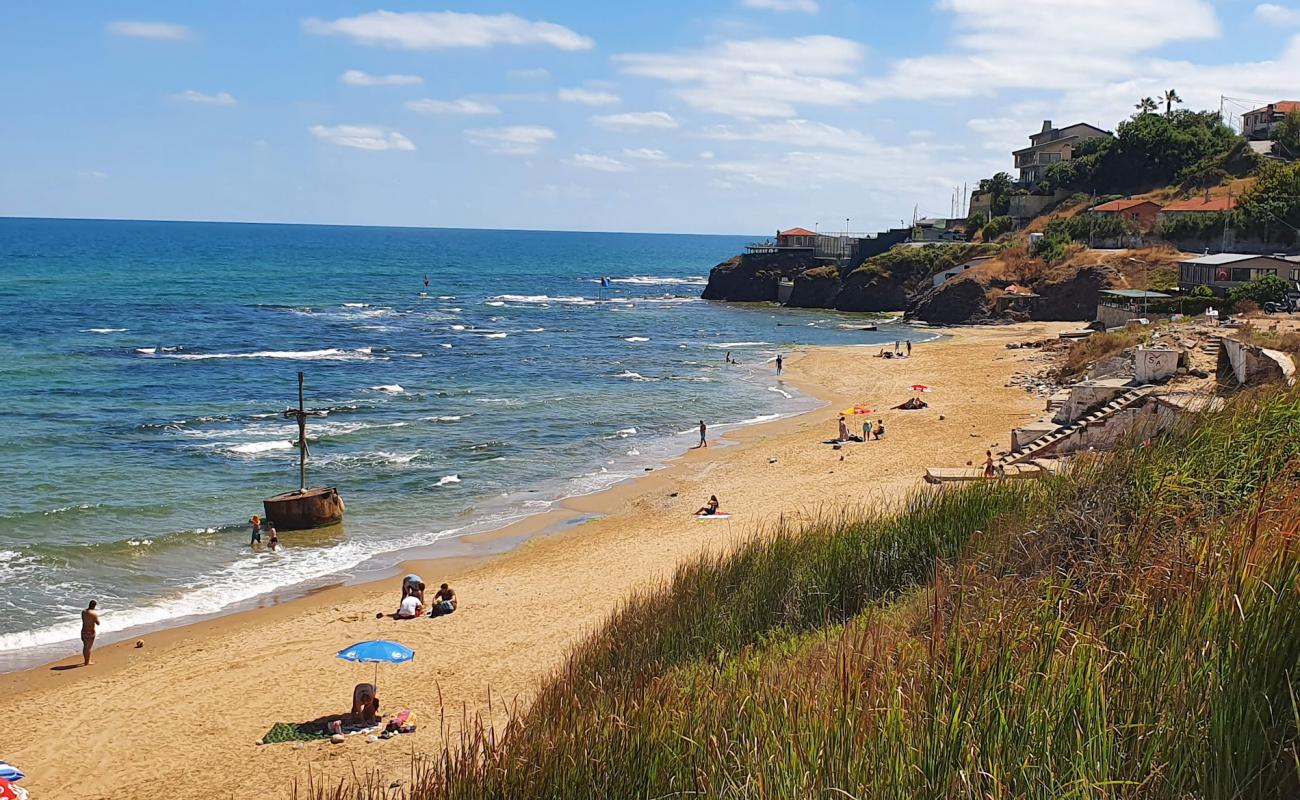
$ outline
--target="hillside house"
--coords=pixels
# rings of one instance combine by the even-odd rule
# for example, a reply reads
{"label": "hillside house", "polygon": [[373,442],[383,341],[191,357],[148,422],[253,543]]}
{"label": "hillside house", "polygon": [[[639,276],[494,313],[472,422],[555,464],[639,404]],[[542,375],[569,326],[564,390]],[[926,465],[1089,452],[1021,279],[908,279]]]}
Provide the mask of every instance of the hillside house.
{"label": "hillside house", "polygon": [[1279,101],[1248,112],[1242,115],[1242,133],[1250,140],[1268,140],[1272,138],[1274,130],[1287,114],[1293,111],[1300,111],[1300,101]]}
{"label": "hillside house", "polygon": [[932,218],[924,218],[916,221],[914,225],[913,241],[922,242],[956,242],[968,241],[964,230],[966,219]]}
{"label": "hillside house", "polygon": [[1200,256],[1182,261],[1179,268],[1179,289],[1186,292],[1202,285],[1209,286],[1217,295],[1224,296],[1235,286],[1269,275],[1274,275],[1290,282],[1300,281],[1300,256],[1289,257],[1232,253],[1220,253]]}
{"label": "hillside house", "polygon": [[1119,199],[1100,204],[1089,209],[1089,213],[1097,215],[1117,216],[1132,222],[1139,231],[1145,232],[1153,230],[1157,223],[1157,215],[1161,210],[1161,206],[1151,200]]}
{"label": "hillside house", "polygon": [[1085,123],[1078,123],[1062,128],[1054,128],[1050,120],[1045,120],[1040,132],[1030,136],[1031,146],[1013,152],[1016,167],[1019,171],[1019,182],[1023,185],[1033,185],[1044,179],[1047,167],[1054,163],[1071,160],[1075,148],[1083,142],[1092,139],[1112,136],[1109,132]]}
{"label": "hillside house", "polygon": [[1227,212],[1236,208],[1237,202],[1233,196],[1211,197],[1207,195],[1186,200],[1171,202],[1160,209],[1157,215],[1157,224],[1163,224],[1183,217],[1204,214]]}
{"label": "hillside house", "polygon": [[796,227],[785,231],[779,231],[776,236],[777,246],[783,248],[811,248],[816,247],[817,233],[801,227]]}

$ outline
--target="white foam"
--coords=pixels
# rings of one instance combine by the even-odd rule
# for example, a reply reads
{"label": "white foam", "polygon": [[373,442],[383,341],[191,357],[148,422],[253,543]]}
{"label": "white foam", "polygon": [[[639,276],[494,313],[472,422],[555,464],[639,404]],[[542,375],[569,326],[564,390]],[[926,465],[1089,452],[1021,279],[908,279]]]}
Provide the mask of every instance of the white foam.
{"label": "white foam", "polygon": [[500,339],[505,338],[509,335],[504,332],[498,332],[496,333],[492,333],[484,334],[483,338],[488,339]]}
{"label": "white foam", "polygon": [[342,306],[349,308],[364,308],[369,307],[369,303],[343,303]]}
{"label": "white foam", "polygon": [[591,299],[579,296],[564,296],[532,295],[503,294],[494,297],[486,304],[491,305],[508,302],[523,304],[533,304],[544,305],[553,304],[592,305],[596,302]]}
{"label": "white foam", "polygon": [[368,353],[341,350],[336,348],[304,351],[261,351],[246,353],[172,354],[165,357],[183,360],[244,359],[280,359],[303,360],[361,360],[369,357]]}
{"label": "white foam", "polygon": [[443,415],[445,416],[426,417],[424,421],[441,422],[453,422],[462,420],[462,416],[456,415]]}
{"label": "white foam", "polygon": [[634,336],[629,337],[624,337],[624,341],[632,343],[638,343],[651,341],[648,337]]}
{"label": "white foam", "polygon": [[458,475],[448,475],[441,478],[436,485],[439,486],[444,486],[462,482]]}
{"label": "white foam", "polygon": [[390,385],[381,385],[369,387],[371,390],[394,394],[402,394],[407,391],[401,386],[397,384],[392,384]]}
{"label": "white foam", "polygon": [[772,386],[773,387],[768,387],[768,391],[777,393],[781,395],[787,399],[792,399],[792,395],[778,387]]}
{"label": "white foam", "polygon": [[534,328],[529,328],[524,332],[535,333],[543,332],[546,330],[542,327],[536,327]]}
{"label": "white foam", "polygon": [[501,307],[505,305],[505,303],[500,301],[487,301],[484,305],[495,307]]}
{"label": "white foam", "polygon": [[123,328],[91,328],[82,330],[82,332],[86,332],[100,334],[107,334],[121,332],[125,332],[129,329]]}
{"label": "white foam", "polygon": [[467,329],[465,325],[458,324],[450,326],[451,330],[456,331],[463,331]]}
{"label": "white foam", "polygon": [[226,448],[229,452],[243,454],[254,454],[276,450],[291,449],[295,446],[292,441],[283,440],[279,441],[273,441],[251,442],[230,446]]}
{"label": "white foam", "polygon": [[721,343],[709,345],[709,347],[717,349],[732,349],[744,347],[749,347],[767,345],[770,343],[762,341],[744,341],[740,342],[735,342]]}
{"label": "white foam", "polygon": [[619,438],[626,438],[637,434],[638,432],[637,428],[632,427],[616,431],[614,435]]}
{"label": "white foam", "polygon": [[151,347],[147,348],[136,348],[135,351],[136,353],[145,354],[152,354],[156,353],[157,348]]}
{"label": "white foam", "polygon": [[625,370],[625,371],[616,375],[615,377],[637,381],[644,381],[646,382],[656,380],[652,378],[647,378],[633,371]]}

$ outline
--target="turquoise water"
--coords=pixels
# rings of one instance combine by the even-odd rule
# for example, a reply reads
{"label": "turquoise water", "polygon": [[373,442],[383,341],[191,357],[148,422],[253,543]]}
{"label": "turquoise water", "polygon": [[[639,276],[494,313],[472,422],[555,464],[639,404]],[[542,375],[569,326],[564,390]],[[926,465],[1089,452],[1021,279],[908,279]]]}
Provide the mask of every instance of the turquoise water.
{"label": "turquoise water", "polygon": [[[656,466],[694,443],[694,424],[705,418],[716,431],[810,408],[813,403],[776,379],[768,360],[797,344],[870,344],[907,335],[906,330],[864,333],[845,315],[711,304],[698,299],[709,267],[739,251],[747,239],[735,237],[184,223],[0,219],[0,375],[6,402],[0,421],[0,655],[75,638],[77,611],[97,597],[108,633],[222,611],[260,596],[333,581],[417,547],[546,509],[559,498],[600,489]],[[310,421],[310,484],[339,486],[349,508],[342,531],[284,534],[281,552],[251,551],[244,522],[267,495],[297,487],[295,429],[280,413],[296,400],[296,371],[306,371],[308,406],[328,413]],[[723,364],[729,349],[741,364]]]}

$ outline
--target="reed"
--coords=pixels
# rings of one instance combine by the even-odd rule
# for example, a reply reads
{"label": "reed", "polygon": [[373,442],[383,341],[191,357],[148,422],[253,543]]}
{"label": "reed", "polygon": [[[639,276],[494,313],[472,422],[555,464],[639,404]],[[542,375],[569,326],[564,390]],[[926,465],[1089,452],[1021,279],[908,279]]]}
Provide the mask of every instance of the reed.
{"label": "reed", "polygon": [[1292,797],[1300,794],[1297,671],[1300,667],[1300,408],[1295,393],[1278,391],[1242,396],[1223,411],[1198,417],[1150,446],[1130,448],[1042,483],[1010,482],[919,494],[897,516],[832,518],[800,530],[776,530],[728,555],[703,557],[681,568],[667,587],[633,596],[605,627],[578,646],[532,707],[498,732],[470,723],[452,747],[413,766],[413,780],[394,794],[365,778],[307,794],[318,800],[525,798],[803,798],[1205,798]]}

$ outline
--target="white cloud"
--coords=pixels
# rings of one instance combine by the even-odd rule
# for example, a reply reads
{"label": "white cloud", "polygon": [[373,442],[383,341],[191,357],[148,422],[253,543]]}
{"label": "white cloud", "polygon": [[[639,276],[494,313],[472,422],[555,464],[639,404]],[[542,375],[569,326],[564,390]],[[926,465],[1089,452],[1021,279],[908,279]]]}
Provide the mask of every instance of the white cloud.
{"label": "white cloud", "polygon": [[1030,4],[1017,0],[940,0],[939,9],[951,15],[952,28],[958,32],[954,51],[903,59],[895,63],[886,75],[868,82],[870,98],[928,99],[990,95],[1002,89],[1073,90],[1140,75],[1138,55],[1175,42],[1219,37],[1221,28],[1212,6],[1205,0],[1126,0],[1122,5],[1106,0],[1038,0]]}
{"label": "white cloud", "polygon": [[173,95],[173,99],[184,102],[216,106],[231,107],[235,106],[237,102],[234,96],[227,92],[222,91],[215,94],[208,94],[191,89]]}
{"label": "white cloud", "polygon": [[545,68],[536,68],[513,69],[508,72],[508,76],[515,79],[530,80],[542,80],[550,77],[550,72]]}
{"label": "white cloud", "polygon": [[1010,151],[1027,145],[1027,136],[1038,131],[1032,129],[1028,120],[1005,117],[973,118],[967,121],[967,128],[979,136],[984,146],[995,150]]}
{"label": "white cloud", "polygon": [[816,13],[820,10],[818,3],[814,0],[741,0],[741,5],[748,8],[768,10],[779,12],[790,12],[795,11],[807,13]]}
{"label": "white cloud", "polygon": [[558,99],[564,102],[577,103],[588,105],[597,106],[616,104],[620,102],[620,96],[610,92],[592,90],[581,88],[561,88],[557,94]]}
{"label": "white cloud", "polygon": [[1295,26],[1300,25],[1300,10],[1272,3],[1266,3],[1255,6],[1254,15],[1259,19],[1270,24],[1286,26]]}
{"label": "white cloud", "polygon": [[360,70],[350,69],[341,74],[339,81],[347,85],[364,87],[377,86],[398,86],[419,85],[425,81],[421,76],[404,74],[373,75]]}
{"label": "white cloud", "polygon": [[623,155],[628,158],[646,161],[658,161],[660,162],[669,160],[669,156],[662,150],[642,147],[644,148],[629,148],[623,150]]}
{"label": "white cloud", "polygon": [[704,132],[705,138],[722,141],[749,141],[771,143],[801,148],[841,150],[862,153],[875,153],[881,151],[881,145],[873,138],[858,131],[843,129],[823,123],[802,119],[790,119],[779,122],[763,123],[741,130],[721,125]]}
{"label": "white cloud", "polygon": [[658,111],[632,112],[591,117],[592,123],[600,127],[618,130],[651,128],[656,129],[672,129],[680,126],[677,122],[668,112]]}
{"label": "white cloud", "polygon": [[316,138],[336,145],[372,151],[400,150],[411,151],[416,149],[413,143],[405,136],[399,132],[376,126],[358,125],[343,125],[331,126],[315,125],[308,130]]}
{"label": "white cloud", "polygon": [[856,75],[867,50],[860,43],[835,36],[818,35],[785,39],[728,40],[706,50],[665,53],[624,54],[614,57],[622,73],[658,79],[681,86],[676,93],[691,106],[706,111],[744,118],[772,116],[789,117],[797,115],[797,105],[841,106],[866,100],[868,93]]}
{"label": "white cloud", "polygon": [[109,177],[108,173],[95,169],[96,170],[80,171],[77,172],[77,177],[84,180],[97,181],[103,181],[108,179]]}
{"label": "white cloud", "polygon": [[541,44],[568,51],[592,49],[595,41],[559,24],[527,20],[513,14],[486,15],[446,11],[440,12],[393,12],[380,10],[351,17],[344,17],[332,21],[310,18],[303,21],[304,30],[312,34],[345,36],[360,44],[385,46],[413,50],[432,50],[463,47],[480,48],[500,44],[526,45]]}
{"label": "white cloud", "polygon": [[469,129],[464,132],[465,137],[472,143],[485,148],[491,152],[510,155],[530,155],[538,152],[542,143],[556,139],[556,134],[551,128],[535,125],[517,125],[494,128]]}
{"label": "white cloud", "polygon": [[569,161],[571,165],[594,170],[608,172],[627,172],[634,171],[632,167],[616,159],[607,156],[583,153],[573,155]]}
{"label": "white cloud", "polygon": [[701,151],[697,157],[702,160],[711,160],[716,157],[714,151]]}
{"label": "white cloud", "polygon": [[139,38],[166,40],[186,40],[192,37],[191,31],[188,26],[172,23],[153,21],[111,21],[106,26],[106,30],[115,35]]}
{"label": "white cloud", "polygon": [[407,109],[418,113],[431,114],[491,115],[500,113],[500,109],[490,104],[468,99],[444,100],[420,99],[409,101],[404,104]]}

